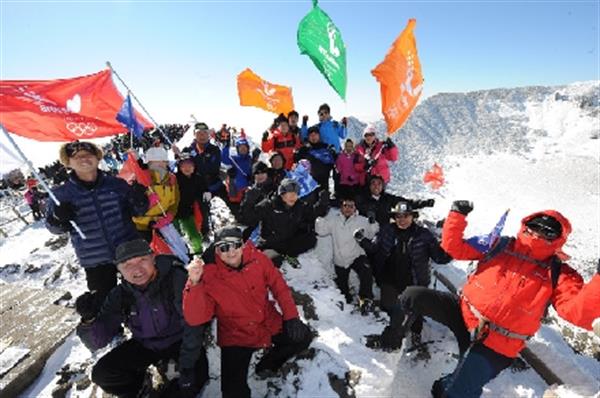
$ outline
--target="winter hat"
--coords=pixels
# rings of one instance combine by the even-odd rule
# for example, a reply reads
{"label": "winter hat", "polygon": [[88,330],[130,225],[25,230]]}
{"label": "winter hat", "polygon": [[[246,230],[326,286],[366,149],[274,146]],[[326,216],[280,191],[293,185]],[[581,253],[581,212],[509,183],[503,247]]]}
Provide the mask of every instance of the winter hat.
{"label": "winter hat", "polygon": [[98,160],[101,160],[103,156],[103,153],[101,149],[93,143],[84,141],[73,141],[75,142],[66,143],[61,146],[59,150],[59,159],[62,164],[67,167],[69,163],[69,159],[75,155],[79,151],[83,150],[92,154],[95,155]]}
{"label": "winter hat", "polygon": [[539,215],[526,222],[525,226],[538,233],[549,240],[554,240],[561,236],[562,232],[562,226],[559,221],[555,218],[549,215]]}
{"label": "winter hat", "polygon": [[148,243],[143,239],[137,239],[131,241],[122,243],[116,248],[115,257],[115,263],[119,264],[133,258],[154,254]]}
{"label": "winter hat", "polygon": [[162,147],[151,147],[145,152],[145,156],[146,162],[155,161],[167,161],[168,163],[168,154],[167,150]]}
{"label": "winter hat", "polygon": [[37,186],[37,180],[34,178],[28,178],[26,182],[26,184],[27,188],[31,188]]}
{"label": "winter hat", "polygon": [[252,168],[252,175],[260,174],[263,173],[267,173],[268,169],[268,168],[267,164],[261,161],[259,161],[253,165]]}
{"label": "winter hat", "polygon": [[228,241],[237,242],[242,240],[242,230],[235,226],[227,226],[220,229],[215,232],[215,237],[214,241],[215,245]]}
{"label": "winter hat", "polygon": [[278,195],[282,195],[286,193],[293,192],[297,194],[300,192],[300,187],[297,181],[294,180],[290,178],[284,178],[281,182],[278,188]]}
{"label": "winter hat", "polygon": [[235,146],[238,147],[242,145],[246,145],[249,149],[250,146],[248,140],[245,138],[238,138],[235,142]]}
{"label": "winter hat", "polygon": [[377,131],[374,125],[370,124],[368,125],[367,125],[363,132],[363,137],[369,134],[377,135]]}
{"label": "winter hat", "polygon": [[199,122],[194,125],[194,132],[203,131],[208,131],[209,129],[208,125],[207,124],[203,122]]}
{"label": "winter hat", "polygon": [[318,127],[318,126],[314,125],[316,126],[311,126],[308,130],[307,136],[308,135],[310,135],[312,133],[316,133],[320,135],[320,131]]}
{"label": "winter hat", "polygon": [[412,214],[412,215],[417,217],[418,213],[416,210],[413,206],[411,202],[405,201],[399,201],[395,206],[390,209],[390,213],[391,215],[402,214]]}
{"label": "winter hat", "polygon": [[180,165],[186,162],[190,162],[194,163],[193,159],[190,153],[188,152],[182,152],[179,156],[177,162],[178,165]]}

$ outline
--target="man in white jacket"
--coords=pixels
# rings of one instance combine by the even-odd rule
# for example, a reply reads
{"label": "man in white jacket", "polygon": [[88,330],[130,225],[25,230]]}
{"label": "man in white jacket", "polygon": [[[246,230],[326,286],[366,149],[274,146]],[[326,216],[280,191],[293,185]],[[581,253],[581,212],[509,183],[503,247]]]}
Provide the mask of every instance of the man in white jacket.
{"label": "man in white jacket", "polygon": [[375,221],[371,222],[365,217],[358,214],[354,199],[343,199],[340,209],[332,209],[326,217],[317,217],[315,225],[316,233],[321,236],[331,235],[333,244],[333,259],[336,276],[336,284],[345,297],[347,303],[350,304],[353,300],[348,284],[349,274],[351,269],[357,273],[360,281],[359,294],[359,307],[363,316],[373,310],[373,294],[372,290],[373,278],[372,270],[365,253],[358,243],[359,240],[365,237],[372,239],[379,230],[379,226]]}

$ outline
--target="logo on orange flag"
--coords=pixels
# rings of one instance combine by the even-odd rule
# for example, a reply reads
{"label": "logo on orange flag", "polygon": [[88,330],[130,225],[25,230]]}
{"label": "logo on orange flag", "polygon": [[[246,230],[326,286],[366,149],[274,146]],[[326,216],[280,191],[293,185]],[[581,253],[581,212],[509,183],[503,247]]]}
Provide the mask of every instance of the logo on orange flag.
{"label": "logo on orange flag", "polygon": [[416,23],[416,19],[410,19],[405,29],[395,41],[383,61],[373,69],[371,73],[381,85],[382,112],[386,121],[388,134],[392,134],[402,127],[415,106],[422,92],[423,77],[421,71],[421,67],[418,57],[415,38],[413,33]]}
{"label": "logo on orange flag", "polygon": [[[127,128],[114,119],[121,108],[124,99],[113,84],[110,70],[106,70],[95,74],[73,78],[41,81],[25,80],[0,80],[0,111],[2,117],[1,123],[9,132],[39,141],[69,141],[114,135],[126,132]],[[145,128],[153,125],[136,112],[135,117]]]}
{"label": "logo on orange flag", "polygon": [[423,178],[424,183],[430,183],[432,189],[436,190],[440,188],[444,184],[445,180],[442,167],[435,162],[432,169],[426,172]]}
{"label": "logo on orange flag", "polygon": [[270,83],[264,80],[248,68],[239,74],[237,78],[238,92],[240,100],[240,105],[245,106],[254,106],[277,114],[282,113],[286,114],[294,109],[292,94],[290,87]]}

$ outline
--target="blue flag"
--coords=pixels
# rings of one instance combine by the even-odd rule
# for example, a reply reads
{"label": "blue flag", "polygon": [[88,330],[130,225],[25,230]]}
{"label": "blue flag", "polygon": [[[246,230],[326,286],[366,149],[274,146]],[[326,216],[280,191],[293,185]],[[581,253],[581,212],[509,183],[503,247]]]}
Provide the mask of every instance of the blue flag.
{"label": "blue flag", "polygon": [[298,195],[301,198],[308,195],[316,189],[319,185],[310,174],[309,170],[301,163],[298,163],[295,168],[295,169],[291,171],[287,171],[286,177],[295,180],[300,186],[300,191]]}
{"label": "blue flag", "polygon": [[142,124],[141,124],[136,120],[130,96],[128,94],[121,108],[116,117],[116,120],[123,124],[133,133],[135,137],[139,139],[142,137],[144,128]]}
{"label": "blue flag", "polygon": [[490,233],[484,235],[476,236],[470,238],[465,241],[477,250],[483,253],[487,253],[492,247],[496,241],[500,236],[505,224],[510,209],[507,209],[505,213],[501,217]]}

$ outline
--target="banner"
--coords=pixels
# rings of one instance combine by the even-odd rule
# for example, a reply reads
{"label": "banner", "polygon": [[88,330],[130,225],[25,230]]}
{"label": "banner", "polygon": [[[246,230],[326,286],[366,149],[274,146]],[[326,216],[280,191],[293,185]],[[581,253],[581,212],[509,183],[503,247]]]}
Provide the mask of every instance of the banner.
{"label": "banner", "polygon": [[415,38],[413,33],[416,23],[416,19],[410,19],[406,27],[390,48],[384,60],[372,70],[372,74],[380,84],[382,104],[382,112],[386,121],[388,134],[392,134],[402,127],[417,103],[422,91],[423,77],[417,51]]}
{"label": "banner", "polygon": [[130,133],[134,135],[137,139],[141,139],[143,134],[144,126],[138,122],[135,115],[135,111],[132,104],[130,95],[128,94],[122,105],[121,109],[116,116],[116,120],[123,124],[128,128]]}
{"label": "banner", "polygon": [[[127,132],[127,128],[118,122],[115,117],[121,108],[124,99],[113,84],[110,69],[94,74],[75,78],[39,81],[27,80],[0,80],[0,122],[6,130],[14,134],[40,141],[73,141],[114,135]],[[146,129],[153,125],[136,112],[135,117]]]}
{"label": "banner", "polygon": [[237,80],[238,92],[241,106],[254,106],[278,114],[282,113],[287,115],[294,107],[292,95],[290,87],[270,83],[264,80],[259,76],[254,73],[251,69],[247,68],[238,75]]}
{"label": "banner", "polygon": [[445,182],[445,180],[442,167],[435,162],[432,169],[426,172],[423,178],[424,183],[429,183],[432,189],[436,190],[440,188]]}
{"label": "banner", "polygon": [[347,78],[346,71],[346,49],[341,36],[340,32],[326,13],[319,8],[316,0],[313,0],[313,8],[300,22],[297,33],[297,41],[301,54],[307,54],[317,68],[324,76],[333,89],[338,93],[344,101],[346,97]]}

